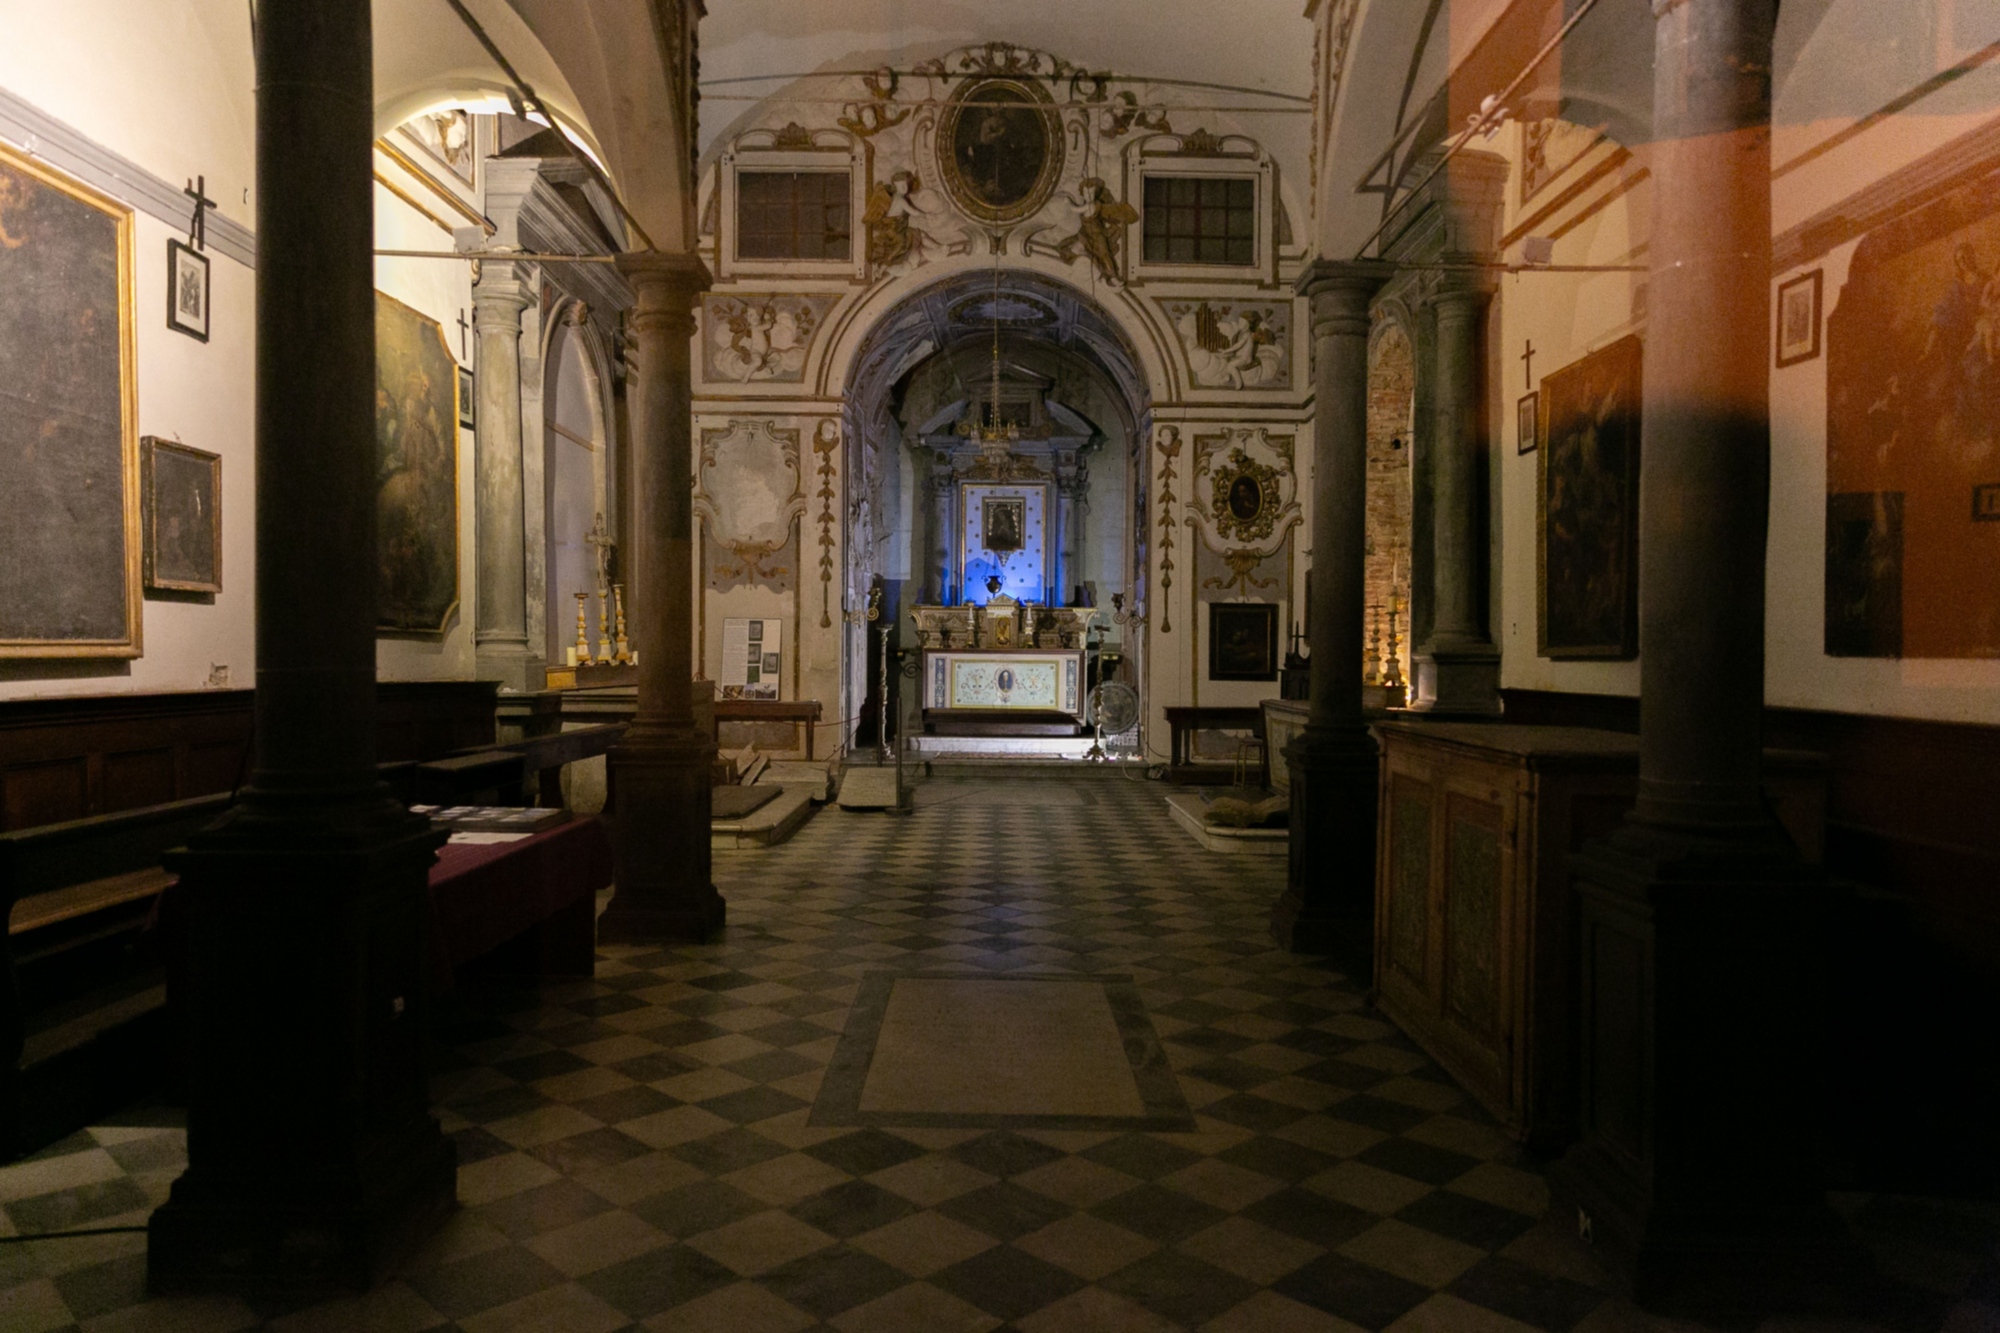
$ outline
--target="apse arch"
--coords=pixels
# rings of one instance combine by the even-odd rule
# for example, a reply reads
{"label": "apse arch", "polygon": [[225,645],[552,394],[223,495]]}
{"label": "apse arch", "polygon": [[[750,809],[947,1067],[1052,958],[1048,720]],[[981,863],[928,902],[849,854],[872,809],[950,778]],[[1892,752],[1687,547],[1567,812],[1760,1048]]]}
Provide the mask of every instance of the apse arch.
{"label": "apse arch", "polygon": [[[904,401],[914,378],[942,362],[956,362],[960,383],[972,387],[984,374],[996,308],[999,312],[1001,358],[1011,377],[1064,364],[1094,383],[1103,409],[1088,423],[1096,432],[1082,485],[1094,512],[1093,531],[1116,534],[1117,568],[1104,592],[1127,589],[1136,603],[1143,594],[1147,556],[1145,506],[1157,358],[1149,368],[1141,344],[1105,306],[1064,278],[1019,265],[966,267],[906,285],[895,299],[871,303],[873,318],[843,328],[840,352],[822,367],[822,384],[839,368],[829,396],[841,402],[846,525],[843,557],[848,606],[870,605],[870,588],[887,588],[882,609],[897,616],[930,593],[957,602],[933,569],[947,526],[933,506],[954,473],[937,471],[909,432],[963,415],[968,396]],[[873,679],[865,628],[854,627],[845,651],[847,714],[855,714]],[[1102,540],[1082,566],[1108,572],[1107,543]]]}

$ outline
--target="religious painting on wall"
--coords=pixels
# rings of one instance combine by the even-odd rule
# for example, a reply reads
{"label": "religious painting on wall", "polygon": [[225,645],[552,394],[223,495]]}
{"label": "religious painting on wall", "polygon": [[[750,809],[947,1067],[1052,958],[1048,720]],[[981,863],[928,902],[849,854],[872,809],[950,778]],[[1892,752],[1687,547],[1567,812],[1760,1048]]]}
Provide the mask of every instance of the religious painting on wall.
{"label": "religious painting on wall", "polygon": [[945,108],[937,134],[941,173],[951,199],[975,219],[990,223],[1011,222],[1032,215],[1045,203],[1060,174],[1063,157],[1062,129],[1046,94],[1036,83],[1008,78],[990,78],[964,85]]}
{"label": "religious painting on wall", "polygon": [[1821,354],[1821,310],[1823,271],[1816,269],[1780,285],[1776,303],[1777,329],[1777,367],[1783,368],[1814,359]]}
{"label": "religious painting on wall", "polygon": [[1026,501],[1020,497],[995,498],[989,497],[983,501],[983,544],[986,550],[997,552],[1013,552],[1023,549]]}
{"label": "religious painting on wall", "polygon": [[1538,653],[1557,659],[1631,659],[1638,651],[1637,560],[1642,344],[1634,335],[1624,338],[1541,380],[1543,439],[1538,455]]}
{"label": "religious painting on wall", "polygon": [[474,429],[476,424],[475,406],[474,377],[473,372],[468,368],[462,366],[457,369],[458,415],[458,425],[464,429]]}
{"label": "religious painting on wall", "polygon": [[1517,454],[1525,454],[1535,451],[1539,443],[1539,393],[1532,392],[1517,400]]}
{"label": "religious painting on wall", "polygon": [[144,570],[147,588],[177,591],[216,593],[221,592],[221,459],[218,455],[148,436],[142,440],[142,493]]}
{"label": "religious painting on wall", "polygon": [[178,240],[170,239],[168,243],[168,326],[206,343],[209,337],[210,293],[209,288],[209,262],[206,256]]}
{"label": "religious painting on wall", "polygon": [[402,130],[432,158],[467,186],[476,186],[477,164],[476,123],[470,113],[457,107],[421,114],[404,123]]}
{"label": "religious painting on wall", "polygon": [[379,292],[376,296],[376,427],[378,458],[378,633],[442,634],[459,601],[458,442],[457,365],[450,352],[440,323]]}
{"label": "religious painting on wall", "polygon": [[1827,326],[1827,505],[1824,648],[1830,656],[1959,658],[2000,658],[2000,509],[1992,498],[2000,484],[2000,173],[1986,175],[1870,233],[1858,246]]}
{"label": "religious painting on wall", "polygon": [[140,656],[142,621],[133,319],[132,214],[124,206],[38,163],[0,147],[0,401],[0,653],[0,657],[133,657]]}
{"label": "religious painting on wall", "polygon": [[1209,678],[1214,681],[1271,681],[1277,678],[1278,665],[1277,646],[1278,604],[1262,602],[1217,602],[1210,604]]}

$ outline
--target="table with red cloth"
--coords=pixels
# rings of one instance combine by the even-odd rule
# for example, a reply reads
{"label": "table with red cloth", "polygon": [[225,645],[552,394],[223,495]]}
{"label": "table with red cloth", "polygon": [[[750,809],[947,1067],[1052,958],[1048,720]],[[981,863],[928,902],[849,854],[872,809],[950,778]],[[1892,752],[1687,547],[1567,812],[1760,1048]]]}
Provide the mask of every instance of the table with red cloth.
{"label": "table with red cloth", "polygon": [[590,976],[594,972],[596,893],[612,880],[612,854],[606,830],[597,816],[578,817],[516,842],[444,845],[429,875],[431,912],[429,954],[434,988],[448,990],[462,977]]}

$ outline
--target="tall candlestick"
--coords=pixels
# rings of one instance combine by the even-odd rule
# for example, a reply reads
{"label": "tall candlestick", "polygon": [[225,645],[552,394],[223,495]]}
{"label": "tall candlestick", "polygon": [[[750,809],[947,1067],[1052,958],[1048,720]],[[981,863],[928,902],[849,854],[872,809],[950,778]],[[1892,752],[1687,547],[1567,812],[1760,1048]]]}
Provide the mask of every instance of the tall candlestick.
{"label": "tall candlestick", "polygon": [[614,653],[608,613],[608,591],[601,583],[597,591],[598,605],[598,660],[607,663],[613,661]]}
{"label": "tall candlestick", "polygon": [[622,584],[613,583],[612,588],[613,592],[616,618],[616,654],[613,660],[621,664],[631,663],[633,659],[627,634],[627,628],[623,597]]}
{"label": "tall candlestick", "polygon": [[576,642],[573,649],[577,665],[590,665],[593,661],[587,636],[586,609],[587,593],[579,592],[574,595],[577,602],[576,633]]}

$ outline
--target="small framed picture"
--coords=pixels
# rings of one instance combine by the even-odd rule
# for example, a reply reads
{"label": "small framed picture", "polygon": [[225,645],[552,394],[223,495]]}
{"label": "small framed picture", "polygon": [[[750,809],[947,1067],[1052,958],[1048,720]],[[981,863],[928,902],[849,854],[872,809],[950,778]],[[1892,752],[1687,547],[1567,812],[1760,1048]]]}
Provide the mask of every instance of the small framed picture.
{"label": "small framed picture", "polygon": [[1535,451],[1539,444],[1539,392],[1530,392],[1517,401],[1517,453],[1522,455]]}
{"label": "small framed picture", "polygon": [[204,342],[209,340],[210,308],[209,260],[205,255],[178,240],[170,239],[168,243],[168,327]]}
{"label": "small framed picture", "polygon": [[1277,679],[1278,666],[1277,643],[1278,605],[1274,603],[1248,602],[1219,602],[1210,604],[1209,679],[1215,681],[1268,681]]}
{"label": "small framed picture", "polygon": [[220,456],[150,436],[141,440],[142,545],[144,582],[151,589],[215,593],[222,591],[222,559],[220,510],[222,477]]}
{"label": "small framed picture", "polygon": [[1777,366],[1782,368],[1814,359],[1821,354],[1821,311],[1823,270],[1816,269],[1779,285],[1776,305],[1777,327]]}
{"label": "small framed picture", "polygon": [[471,369],[460,365],[457,369],[458,424],[463,429],[473,429],[475,425],[474,377]]}

